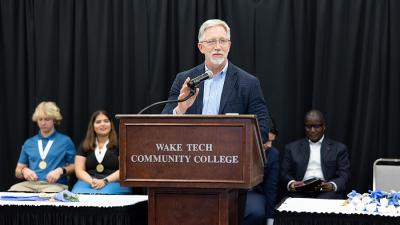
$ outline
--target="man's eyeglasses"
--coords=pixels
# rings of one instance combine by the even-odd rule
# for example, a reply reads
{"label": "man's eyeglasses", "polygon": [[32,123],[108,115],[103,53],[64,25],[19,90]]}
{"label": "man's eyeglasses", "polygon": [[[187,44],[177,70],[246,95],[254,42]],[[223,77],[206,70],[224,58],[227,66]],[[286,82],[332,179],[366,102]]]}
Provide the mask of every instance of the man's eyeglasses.
{"label": "man's eyeglasses", "polygon": [[317,129],[319,129],[323,127],[323,124],[312,124],[308,125],[305,125],[305,127],[306,129],[311,130],[312,128]]}
{"label": "man's eyeglasses", "polygon": [[227,39],[212,39],[210,40],[200,41],[203,43],[207,43],[207,45],[213,46],[217,45],[218,42],[221,46],[225,46],[231,41]]}

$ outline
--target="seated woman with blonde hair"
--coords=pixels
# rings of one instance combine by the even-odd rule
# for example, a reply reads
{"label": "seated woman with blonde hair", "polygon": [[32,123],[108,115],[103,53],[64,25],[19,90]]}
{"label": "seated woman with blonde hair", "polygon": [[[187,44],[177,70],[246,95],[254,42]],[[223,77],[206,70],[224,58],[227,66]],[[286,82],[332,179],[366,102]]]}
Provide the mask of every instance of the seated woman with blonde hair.
{"label": "seated woman with blonde hair", "polygon": [[118,140],[114,124],[111,119],[108,113],[102,110],[100,110],[93,113],[90,120],[84,141],[78,149],[75,159],[75,172],[78,179],[71,192],[83,194],[131,194],[131,189],[127,187],[122,187],[119,182],[119,159]]}

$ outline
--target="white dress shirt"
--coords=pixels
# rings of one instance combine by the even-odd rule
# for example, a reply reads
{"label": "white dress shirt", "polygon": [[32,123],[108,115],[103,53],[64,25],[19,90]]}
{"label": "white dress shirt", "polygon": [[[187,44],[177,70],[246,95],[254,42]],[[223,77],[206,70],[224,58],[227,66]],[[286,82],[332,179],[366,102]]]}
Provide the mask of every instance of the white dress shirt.
{"label": "white dress shirt", "polygon": [[314,143],[310,140],[309,139],[310,155],[309,160],[306,172],[304,176],[303,180],[306,180],[312,178],[319,178],[323,180],[325,180],[323,174],[321,164],[321,147],[324,136],[318,141]]}

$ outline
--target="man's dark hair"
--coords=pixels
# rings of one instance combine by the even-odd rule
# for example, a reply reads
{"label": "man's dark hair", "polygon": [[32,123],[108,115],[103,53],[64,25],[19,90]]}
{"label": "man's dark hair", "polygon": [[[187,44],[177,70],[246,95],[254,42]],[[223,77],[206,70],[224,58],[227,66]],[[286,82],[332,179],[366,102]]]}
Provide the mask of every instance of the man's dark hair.
{"label": "man's dark hair", "polygon": [[304,118],[304,122],[309,118],[307,117],[314,116],[318,116],[321,121],[321,122],[325,124],[325,120],[324,116],[322,112],[316,109],[311,109],[313,110],[308,111],[305,116]]}

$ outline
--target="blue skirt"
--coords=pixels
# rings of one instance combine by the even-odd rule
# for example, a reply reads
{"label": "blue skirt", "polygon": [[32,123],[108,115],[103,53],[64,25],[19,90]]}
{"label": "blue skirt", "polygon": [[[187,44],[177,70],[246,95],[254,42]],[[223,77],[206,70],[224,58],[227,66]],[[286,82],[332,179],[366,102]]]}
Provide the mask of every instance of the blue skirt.
{"label": "blue skirt", "polygon": [[132,192],[131,188],[121,186],[119,182],[111,182],[107,184],[107,185],[100,189],[94,189],[87,183],[81,180],[78,180],[73,187],[72,192],[78,194],[122,194],[120,195],[127,194],[132,194]]}

